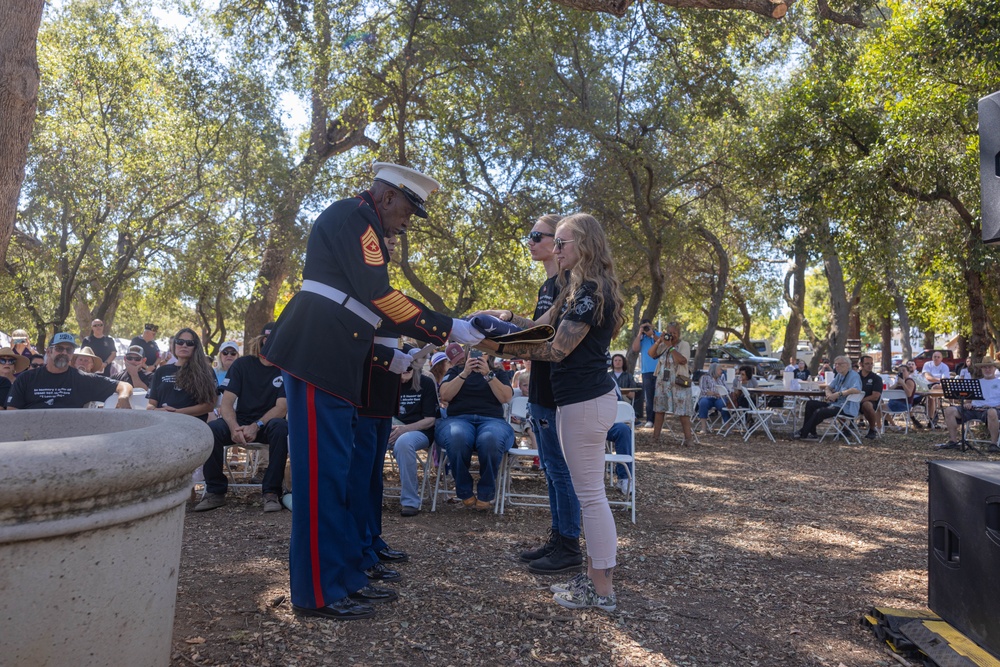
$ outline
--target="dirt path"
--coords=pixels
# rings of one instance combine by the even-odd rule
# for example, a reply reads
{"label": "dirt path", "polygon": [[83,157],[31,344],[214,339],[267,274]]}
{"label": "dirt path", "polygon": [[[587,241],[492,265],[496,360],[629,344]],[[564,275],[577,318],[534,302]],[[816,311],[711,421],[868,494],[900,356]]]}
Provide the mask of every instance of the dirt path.
{"label": "dirt path", "polygon": [[385,535],[393,547],[409,551],[412,561],[401,566],[400,601],[381,609],[375,619],[346,623],[297,620],[288,599],[287,548],[291,514],[262,514],[258,495],[234,496],[224,509],[187,515],[174,636],[174,665],[588,665],[800,665],[860,666],[896,664],[857,621],[872,604],[917,608],[926,606],[926,460],[933,458],[964,458],[959,452],[933,453],[928,445],[944,440],[940,434],[892,435],[860,447],[824,443],[708,438],[701,447],[681,449],[675,442],[652,444],[648,429],[638,431],[638,525],[617,511],[619,535],[618,610],[612,614],[571,612],[554,604],[546,588],[553,580],[531,575],[516,561],[516,552],[543,537],[549,521],[546,511],[513,508],[503,516],[478,514],[453,505],[401,519],[396,501],[386,500]]}

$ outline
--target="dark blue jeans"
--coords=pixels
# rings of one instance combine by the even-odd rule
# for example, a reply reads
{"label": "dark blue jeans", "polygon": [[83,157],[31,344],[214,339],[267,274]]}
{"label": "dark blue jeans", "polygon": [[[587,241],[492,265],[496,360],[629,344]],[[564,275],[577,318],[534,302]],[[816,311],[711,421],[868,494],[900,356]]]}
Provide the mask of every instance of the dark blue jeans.
{"label": "dark blue jeans", "polygon": [[[503,419],[474,415],[459,415],[438,421],[435,425],[435,440],[447,453],[455,480],[457,497],[464,500],[476,495],[480,501],[492,501],[496,492],[496,478],[505,453],[514,445],[514,431]],[[473,493],[473,479],[469,471],[473,451],[477,453],[480,469],[480,477],[476,493]]]}
{"label": "dark blue jeans", "polygon": [[[271,493],[281,495],[288,454],[288,422],[282,418],[268,420],[263,429],[258,430],[256,441],[269,445],[269,464],[262,481],[262,493]],[[225,494],[228,489],[228,480],[224,472],[224,447],[234,444],[228,424],[221,418],[208,423],[214,437],[214,450],[204,465],[203,469],[206,485],[206,492],[216,494]]]}
{"label": "dark blue jeans", "polygon": [[[653,421],[654,411],[653,409],[656,383],[656,377],[655,372],[644,372],[642,375],[642,392],[645,403],[646,422]],[[636,412],[637,418],[640,414],[640,411],[637,407]]]}
{"label": "dark blue jeans", "polygon": [[555,422],[556,410],[544,407],[537,404],[530,404],[529,407],[538,446],[540,462],[544,470],[547,483],[553,530],[567,538],[578,538],[581,531],[580,506],[558,436]]}

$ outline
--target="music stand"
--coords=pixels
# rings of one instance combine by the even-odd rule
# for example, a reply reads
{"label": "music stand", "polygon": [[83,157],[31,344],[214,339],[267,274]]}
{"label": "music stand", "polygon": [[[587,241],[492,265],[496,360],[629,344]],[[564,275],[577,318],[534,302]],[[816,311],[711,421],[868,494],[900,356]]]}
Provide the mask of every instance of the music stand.
{"label": "music stand", "polygon": [[[962,405],[961,401],[970,400],[983,400],[982,388],[979,379],[941,379],[941,385],[943,397],[952,400],[959,400],[960,418]],[[970,449],[982,456],[983,452],[974,445],[968,442],[966,438],[966,420],[962,419],[961,428],[960,451],[964,452]]]}

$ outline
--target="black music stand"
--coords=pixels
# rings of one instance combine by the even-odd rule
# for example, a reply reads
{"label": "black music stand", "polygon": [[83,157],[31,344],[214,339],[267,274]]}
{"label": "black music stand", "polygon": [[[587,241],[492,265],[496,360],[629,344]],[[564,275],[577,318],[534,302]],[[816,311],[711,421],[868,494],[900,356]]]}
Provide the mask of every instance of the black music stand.
{"label": "black music stand", "polygon": [[[942,379],[940,384],[942,389],[943,397],[952,400],[959,400],[959,410],[962,406],[961,401],[970,400],[983,400],[982,388],[979,379]],[[960,451],[964,452],[970,449],[982,456],[983,452],[974,445],[968,442],[966,438],[966,420],[962,419],[961,427]]]}

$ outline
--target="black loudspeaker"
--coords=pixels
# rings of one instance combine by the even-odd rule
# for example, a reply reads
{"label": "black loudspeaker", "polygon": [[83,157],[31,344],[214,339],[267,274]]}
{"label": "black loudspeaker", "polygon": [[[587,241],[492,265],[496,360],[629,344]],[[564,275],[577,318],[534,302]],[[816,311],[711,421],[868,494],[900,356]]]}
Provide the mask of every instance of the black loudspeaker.
{"label": "black loudspeaker", "polygon": [[984,243],[1000,243],[1000,91],[981,98],[978,103],[979,119],[981,195],[982,230]]}
{"label": "black loudspeaker", "polygon": [[1000,657],[1000,462],[932,461],[929,467],[929,524],[928,605],[932,611],[989,652]]}

